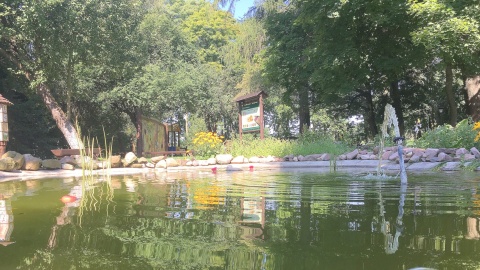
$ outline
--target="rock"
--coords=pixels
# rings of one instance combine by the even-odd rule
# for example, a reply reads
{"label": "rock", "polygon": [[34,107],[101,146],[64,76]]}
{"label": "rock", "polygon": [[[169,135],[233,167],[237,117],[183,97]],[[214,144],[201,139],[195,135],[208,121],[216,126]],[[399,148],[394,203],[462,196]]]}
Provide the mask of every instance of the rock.
{"label": "rock", "polygon": [[[273,156],[269,155],[268,157],[267,155],[267,162],[275,162],[276,160],[277,159]],[[248,162],[249,161],[245,162],[248,163]]]}
{"label": "rock", "polygon": [[370,159],[370,155],[368,154],[361,154],[363,155],[359,155],[358,154],[357,159],[362,160],[368,160]]}
{"label": "rock", "polygon": [[132,152],[128,152],[125,156],[124,161],[124,166],[126,167],[133,163],[137,160],[137,156]]}
{"label": "rock", "polygon": [[375,146],[373,150],[373,154],[378,155],[379,151],[380,151],[380,147],[379,146]]}
{"label": "rock", "polygon": [[130,167],[133,168],[144,168],[145,166],[145,164],[141,163],[134,163],[130,164]]}
{"label": "rock", "polygon": [[167,158],[166,161],[165,159],[167,167],[178,167],[179,165],[177,161],[175,159],[171,158]]}
{"label": "rock", "polygon": [[475,160],[475,156],[471,154],[466,154],[463,156],[463,160],[466,161],[471,161]]}
{"label": "rock", "polygon": [[[260,158],[255,156],[251,157],[248,161],[250,163],[258,163],[260,162]],[[285,162],[286,161],[291,161],[290,159],[286,160],[285,159],[284,157]],[[293,157],[292,155],[292,159],[293,161]]]}
{"label": "rock", "polygon": [[305,156],[305,161],[316,161],[321,160],[322,156],[322,154],[311,154],[313,155],[309,155]]}
{"label": "rock", "polygon": [[421,156],[417,154],[415,154],[409,159],[409,163],[416,163],[420,161]]}
{"label": "rock", "polygon": [[399,155],[398,152],[396,152],[392,153],[389,157],[388,160],[393,161],[399,159]]}
{"label": "rock", "polygon": [[122,163],[122,160],[120,155],[112,155],[114,156],[110,156],[109,161],[111,165],[111,168],[117,168],[121,167]]}
{"label": "rock", "polygon": [[228,165],[226,168],[227,171],[242,171],[242,169],[238,167],[236,167],[232,165]]}
{"label": "rock", "polygon": [[303,162],[301,161],[306,161],[304,156],[302,155],[298,155],[297,158],[298,161]]}
{"label": "rock", "polygon": [[230,164],[230,163],[233,158],[233,156],[229,154],[220,154],[216,155],[217,164],[225,165],[226,164]]}
{"label": "rock", "polygon": [[330,154],[326,153],[322,155],[320,160],[323,161],[330,161],[331,157],[330,158]]}
{"label": "rock", "polygon": [[8,151],[2,155],[2,158],[9,157],[13,159],[15,163],[15,167],[14,170],[20,170],[22,167],[25,161],[25,159],[23,155],[17,152],[13,151]]}
{"label": "rock", "polygon": [[145,164],[149,162],[148,161],[145,157],[140,157],[142,158],[138,158],[137,163]]}
{"label": "rock", "polygon": [[352,160],[356,158],[359,152],[358,149],[355,149],[355,150],[351,152],[346,154],[346,159],[348,160]]}
{"label": "rock", "polygon": [[185,166],[193,166],[193,161],[189,160],[188,160]]}
{"label": "rock", "polygon": [[208,164],[211,165],[216,165],[217,161],[215,158],[210,158],[208,159],[207,160]]}
{"label": "rock", "polygon": [[75,166],[71,164],[67,163],[63,163],[63,165],[61,162],[61,169],[66,170],[74,170],[75,168]]}
{"label": "rock", "polygon": [[347,156],[343,154],[341,155],[339,155],[338,160],[346,160],[347,158]]}
{"label": "rock", "polygon": [[155,164],[155,168],[157,168],[166,169],[167,167],[167,165],[166,160],[161,160]]}
{"label": "rock", "polygon": [[243,163],[249,163],[249,159],[245,157],[244,158]]}
{"label": "rock", "polygon": [[198,160],[198,166],[209,166],[209,164],[208,160]]}
{"label": "rock", "polygon": [[[84,157],[78,156],[77,160],[76,161],[78,166],[82,167],[85,166],[85,169],[89,169],[96,170],[98,169],[98,165],[97,162],[90,157],[88,156],[82,156]],[[82,160],[83,157],[83,162]]]}
{"label": "rock", "polygon": [[244,156],[238,156],[234,158],[233,158],[230,163],[233,164],[243,164],[244,162]]}
{"label": "rock", "polygon": [[425,150],[423,157],[425,157],[427,161],[431,160],[433,157],[437,157],[439,152],[439,149],[431,148],[429,148]]}
{"label": "rock", "polygon": [[386,150],[382,155],[382,160],[389,160],[389,158],[394,152],[390,150]]}
{"label": "rock", "polygon": [[[294,155],[288,155],[283,158],[285,162],[286,161],[293,161]],[[254,163],[251,161],[250,161],[250,162]]]}
{"label": "rock", "polygon": [[197,160],[193,160],[192,162],[192,166],[199,166],[199,161]]}
{"label": "rock", "polygon": [[[297,157],[294,157],[293,160],[295,162],[299,161]],[[260,160],[259,159],[259,161],[260,161]]]}
{"label": "rock", "polygon": [[13,171],[15,168],[15,161],[10,157],[5,157],[0,159],[0,171]]}
{"label": "rock", "polygon": [[449,155],[443,152],[440,152],[438,155],[438,162],[449,162],[453,160],[453,158]]}
{"label": "rock", "polygon": [[42,161],[42,167],[48,170],[57,169],[61,169],[62,167],[62,166],[59,160],[55,159],[47,159]]}
{"label": "rock", "polygon": [[148,162],[144,164],[146,166],[144,167],[151,168],[155,168],[155,164],[150,162]]}
{"label": "rock", "polygon": [[72,157],[70,156],[65,156],[61,158],[60,161],[61,164],[69,164],[75,166],[77,165],[77,161]]}
{"label": "rock", "polygon": [[475,147],[474,147],[470,149],[471,154],[472,154],[474,155],[476,159],[480,159],[480,151]]}
{"label": "rock", "polygon": [[161,160],[163,160],[167,157],[163,156],[156,156],[151,158],[151,162],[156,163],[157,163]]}
{"label": "rock", "polygon": [[461,157],[467,154],[470,154],[470,152],[464,148],[460,148],[455,152],[455,156],[460,157]]}
{"label": "rock", "polygon": [[24,156],[25,160],[23,167],[21,169],[23,170],[36,171],[40,169],[42,161],[40,158],[37,158],[29,154],[25,154]]}
{"label": "rock", "polygon": [[187,162],[189,161],[185,159],[180,159],[178,160],[177,161],[178,165],[181,166],[186,166]]}

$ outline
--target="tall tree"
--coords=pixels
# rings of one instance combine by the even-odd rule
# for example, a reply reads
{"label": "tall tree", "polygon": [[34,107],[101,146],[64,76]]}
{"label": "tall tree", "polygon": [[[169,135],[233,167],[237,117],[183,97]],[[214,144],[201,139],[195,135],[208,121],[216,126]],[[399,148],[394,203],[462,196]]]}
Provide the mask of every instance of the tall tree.
{"label": "tall tree", "polygon": [[[133,17],[129,16],[134,7],[139,3],[134,0],[126,0],[114,3],[109,3],[102,1],[18,1],[12,0],[0,4],[1,13],[0,38],[0,56],[14,65],[17,72],[23,74],[48,108],[71,148],[81,148],[82,144],[70,117],[72,96],[75,77],[74,72],[76,65],[82,64],[88,66],[93,62],[104,61],[106,56],[125,48],[125,36],[137,20]],[[65,78],[65,84],[56,84],[62,89],[54,89],[50,87],[61,78]],[[59,101],[64,101],[65,109]],[[127,19],[131,19],[130,24],[126,23]]]}
{"label": "tall tree", "polygon": [[410,1],[410,12],[420,20],[420,25],[412,33],[413,41],[424,46],[431,57],[431,61],[438,59],[443,63],[443,67],[445,71],[445,93],[449,107],[450,123],[454,127],[457,123],[457,104],[453,87],[454,79],[454,69],[472,65],[469,63],[475,58],[478,62],[478,58],[480,43],[480,22],[478,12],[478,2],[469,0],[461,1],[437,0],[413,1]]}

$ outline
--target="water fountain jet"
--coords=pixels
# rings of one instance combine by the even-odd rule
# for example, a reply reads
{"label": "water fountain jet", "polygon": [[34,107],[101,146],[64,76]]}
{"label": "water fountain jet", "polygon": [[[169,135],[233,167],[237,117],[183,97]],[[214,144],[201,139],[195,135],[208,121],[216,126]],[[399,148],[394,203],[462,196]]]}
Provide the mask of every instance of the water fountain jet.
{"label": "water fountain jet", "polygon": [[379,157],[379,164],[377,170],[377,175],[380,175],[380,170],[383,152],[384,144],[384,138],[389,137],[388,130],[389,127],[393,126],[395,136],[393,140],[397,145],[398,149],[399,160],[400,170],[400,177],[402,185],[407,183],[407,178],[403,156],[403,145],[404,138],[400,136],[399,126],[398,125],[398,121],[395,110],[390,104],[387,104],[385,108],[384,119],[381,129],[382,131],[380,146]]}

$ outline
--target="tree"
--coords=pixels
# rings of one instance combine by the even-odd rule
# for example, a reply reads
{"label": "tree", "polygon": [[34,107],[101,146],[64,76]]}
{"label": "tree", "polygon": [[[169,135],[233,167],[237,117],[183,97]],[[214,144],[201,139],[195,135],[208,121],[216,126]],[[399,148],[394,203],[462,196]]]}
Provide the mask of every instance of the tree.
{"label": "tree", "polygon": [[[438,59],[442,61],[445,72],[445,91],[450,113],[450,124],[454,127],[457,123],[457,104],[453,88],[454,78],[454,68],[460,68],[466,71],[465,67],[471,66],[472,56],[478,60],[480,41],[480,34],[478,8],[478,2],[469,0],[461,1],[433,0],[426,0],[424,1],[410,1],[410,12],[420,20],[420,25],[412,33],[413,41],[417,44],[424,46],[432,59]],[[472,93],[474,98],[474,91]]]}
{"label": "tree", "polygon": [[[131,12],[138,2],[134,0],[126,0],[114,3],[106,3],[102,1],[15,1],[11,0],[0,4],[1,15],[0,37],[1,35],[0,54],[3,59],[8,61],[15,67],[15,71],[24,75],[48,108],[71,148],[81,148],[82,144],[70,116],[72,109],[72,94],[74,90],[75,70],[77,65],[92,66],[92,63],[97,64],[101,61],[106,61],[106,57],[127,48],[127,42],[119,43],[120,39],[125,41],[126,33],[131,25],[135,25],[136,20]],[[56,84],[60,89],[53,89],[52,85],[60,78],[65,78],[65,84]],[[58,101],[65,100],[67,114]],[[130,20],[127,25],[127,16]]]}

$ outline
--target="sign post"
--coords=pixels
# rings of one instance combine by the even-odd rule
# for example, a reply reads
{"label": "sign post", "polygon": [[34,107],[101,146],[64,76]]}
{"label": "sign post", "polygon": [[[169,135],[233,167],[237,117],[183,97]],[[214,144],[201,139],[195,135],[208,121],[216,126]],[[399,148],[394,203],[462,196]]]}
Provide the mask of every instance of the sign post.
{"label": "sign post", "polygon": [[235,100],[238,105],[239,125],[239,129],[240,139],[242,139],[242,134],[249,132],[260,132],[260,137],[263,141],[264,137],[264,114],[263,110],[264,104],[264,98],[268,96],[264,91],[258,92],[239,97]]}

